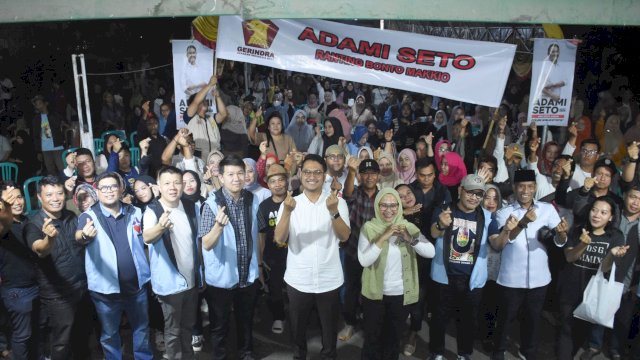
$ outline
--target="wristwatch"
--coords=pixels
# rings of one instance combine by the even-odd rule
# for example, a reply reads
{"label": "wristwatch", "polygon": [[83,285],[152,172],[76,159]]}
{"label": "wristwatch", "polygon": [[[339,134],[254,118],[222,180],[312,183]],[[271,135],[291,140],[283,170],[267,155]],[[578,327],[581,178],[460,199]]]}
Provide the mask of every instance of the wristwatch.
{"label": "wristwatch", "polygon": [[340,213],[339,212],[335,212],[337,213],[331,214],[332,219],[338,219],[340,217]]}
{"label": "wristwatch", "polygon": [[436,221],[436,228],[440,231],[444,231],[446,228],[441,227],[440,223],[438,222],[440,221]]}

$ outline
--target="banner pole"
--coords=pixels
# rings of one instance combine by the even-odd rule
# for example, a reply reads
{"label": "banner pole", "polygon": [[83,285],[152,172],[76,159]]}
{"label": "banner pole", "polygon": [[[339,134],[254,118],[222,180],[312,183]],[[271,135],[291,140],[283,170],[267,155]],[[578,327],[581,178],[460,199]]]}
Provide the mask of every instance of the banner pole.
{"label": "banner pole", "polygon": [[543,147],[545,143],[546,145],[548,133],[548,125],[545,125],[543,128],[543,133],[541,146],[542,145]]}

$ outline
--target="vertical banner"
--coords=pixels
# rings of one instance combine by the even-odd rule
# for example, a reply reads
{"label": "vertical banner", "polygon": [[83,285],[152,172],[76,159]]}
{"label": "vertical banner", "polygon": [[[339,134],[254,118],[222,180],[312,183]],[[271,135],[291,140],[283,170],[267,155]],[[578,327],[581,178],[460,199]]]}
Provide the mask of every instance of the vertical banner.
{"label": "vertical banner", "polygon": [[[214,51],[193,40],[172,40],[175,99],[177,127],[179,129],[186,126],[183,119],[183,114],[187,108],[187,101],[190,96],[196,93],[206,85],[213,74]],[[210,109],[215,106],[213,96],[210,92],[205,99]],[[211,111],[215,112],[215,108]]]}
{"label": "vertical banner", "polygon": [[567,126],[571,104],[577,46],[571,40],[557,39],[535,39],[534,47],[531,84],[528,113],[528,123],[535,121],[537,125],[558,126]]}

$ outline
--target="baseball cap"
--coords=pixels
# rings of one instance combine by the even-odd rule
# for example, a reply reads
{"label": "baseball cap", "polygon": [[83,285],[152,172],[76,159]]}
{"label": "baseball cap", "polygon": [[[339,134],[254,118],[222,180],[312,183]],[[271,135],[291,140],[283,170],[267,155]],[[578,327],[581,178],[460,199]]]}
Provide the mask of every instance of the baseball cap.
{"label": "baseball cap", "polygon": [[272,164],[269,168],[266,178],[267,180],[271,177],[277,175],[283,175],[286,177],[288,175],[284,167],[278,164]]}
{"label": "baseball cap", "polygon": [[614,176],[619,173],[618,172],[618,171],[615,164],[612,160],[607,158],[604,158],[597,161],[594,167],[594,173],[595,175],[595,170],[601,167],[605,167],[609,169],[613,177]]}
{"label": "baseball cap", "polygon": [[332,155],[345,155],[343,148],[338,145],[334,145],[336,144],[329,146],[325,151],[325,156]]}
{"label": "baseball cap", "polygon": [[514,143],[507,145],[507,148],[513,150],[513,155],[515,156],[519,156],[520,158],[524,158],[523,148],[521,145]]}
{"label": "baseball cap", "polygon": [[481,190],[484,191],[485,189],[485,182],[483,178],[477,175],[473,174],[469,174],[462,179],[461,186],[467,191]]}
{"label": "baseball cap", "polygon": [[371,171],[372,172],[379,172],[380,170],[378,163],[375,160],[371,159],[365,159],[360,162],[359,169],[358,168],[359,173],[363,173]]}

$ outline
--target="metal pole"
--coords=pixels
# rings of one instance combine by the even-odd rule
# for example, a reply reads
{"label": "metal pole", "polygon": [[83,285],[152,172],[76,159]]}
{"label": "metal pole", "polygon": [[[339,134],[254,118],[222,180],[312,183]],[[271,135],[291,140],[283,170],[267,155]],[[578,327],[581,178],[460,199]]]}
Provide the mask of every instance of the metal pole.
{"label": "metal pole", "polygon": [[83,84],[84,95],[85,103],[85,107],[87,126],[88,132],[84,133],[81,139],[83,147],[90,149],[95,157],[95,152],[93,138],[92,120],[90,110],[90,105],[88,91],[86,75],[86,67],[85,65],[84,54],[79,55],[82,73],[81,73]]}
{"label": "metal pole", "polygon": [[82,111],[82,107],[81,103],[82,99],[80,93],[78,77],[79,77],[77,69],[77,55],[72,53],[72,60],[73,72],[75,88],[77,108],[78,117],[79,121],[79,126],[80,136],[82,139],[82,134],[84,131],[84,127],[83,125],[84,119]]}
{"label": "metal pole", "polygon": [[543,145],[543,148],[547,141],[548,125],[545,125],[543,129],[543,133],[541,145],[542,147]]}

